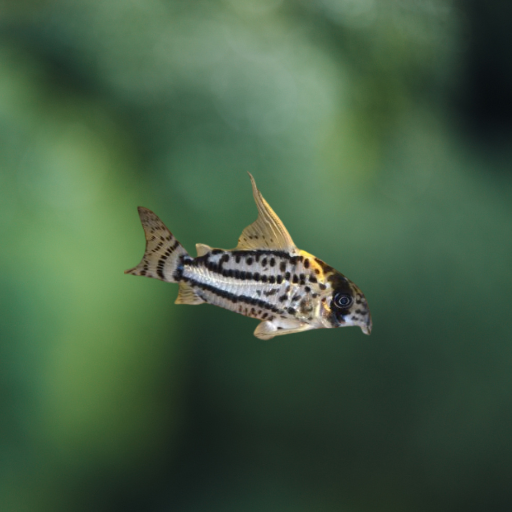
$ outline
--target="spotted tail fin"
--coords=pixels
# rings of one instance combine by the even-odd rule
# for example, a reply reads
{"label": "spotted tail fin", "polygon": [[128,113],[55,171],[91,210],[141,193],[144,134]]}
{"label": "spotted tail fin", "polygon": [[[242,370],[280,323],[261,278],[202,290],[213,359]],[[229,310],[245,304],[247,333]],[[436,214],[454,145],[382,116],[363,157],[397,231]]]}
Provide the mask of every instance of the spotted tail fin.
{"label": "spotted tail fin", "polygon": [[169,231],[161,220],[151,211],[143,207],[139,207],[138,210],[141,222],[145,233],[146,243],[146,249],[142,261],[135,267],[124,272],[127,274],[150,277],[168,282],[178,282],[180,276],[175,274],[178,269],[181,257],[189,254]]}

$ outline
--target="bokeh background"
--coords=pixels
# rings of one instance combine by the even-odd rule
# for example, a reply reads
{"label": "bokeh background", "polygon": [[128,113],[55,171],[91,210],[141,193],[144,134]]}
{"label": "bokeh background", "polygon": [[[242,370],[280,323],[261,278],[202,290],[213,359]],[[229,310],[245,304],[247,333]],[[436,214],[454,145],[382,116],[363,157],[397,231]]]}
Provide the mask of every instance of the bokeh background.
{"label": "bokeh background", "polygon": [[[512,332],[510,327],[512,290],[512,47],[510,2],[474,0],[124,0],[2,1],[0,5],[0,504],[1,512],[120,511],[238,512],[501,511],[512,510]],[[364,290],[373,312],[374,330],[369,338],[356,329],[314,331],[264,342],[251,336],[257,322],[210,306],[173,306],[178,287],[122,274],[140,260],[145,246],[136,208],[139,204],[154,210],[193,254],[195,242],[230,248],[256,215],[246,171],[250,171],[297,243],[343,272]]]}

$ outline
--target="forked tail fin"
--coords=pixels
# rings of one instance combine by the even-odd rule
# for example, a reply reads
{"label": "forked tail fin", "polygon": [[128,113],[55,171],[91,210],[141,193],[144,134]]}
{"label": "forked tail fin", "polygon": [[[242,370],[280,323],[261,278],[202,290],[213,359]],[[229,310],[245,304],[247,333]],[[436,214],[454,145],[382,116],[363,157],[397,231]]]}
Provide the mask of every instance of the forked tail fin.
{"label": "forked tail fin", "polygon": [[143,207],[139,207],[138,210],[142,225],[144,229],[146,241],[146,248],[145,253],[140,263],[135,267],[125,271],[125,273],[140,276],[144,276],[157,279],[168,282],[179,282],[179,276],[174,274],[179,267],[181,257],[189,254],[169,231],[161,220],[151,211]]}

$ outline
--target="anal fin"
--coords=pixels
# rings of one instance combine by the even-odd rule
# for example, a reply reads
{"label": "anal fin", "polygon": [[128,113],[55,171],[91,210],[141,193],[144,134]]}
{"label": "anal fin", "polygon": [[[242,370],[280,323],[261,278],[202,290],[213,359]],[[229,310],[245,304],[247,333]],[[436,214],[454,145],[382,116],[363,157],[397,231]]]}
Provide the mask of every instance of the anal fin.
{"label": "anal fin", "polygon": [[176,304],[198,305],[205,302],[195,291],[191,286],[183,282],[179,282],[179,293],[175,303]]}

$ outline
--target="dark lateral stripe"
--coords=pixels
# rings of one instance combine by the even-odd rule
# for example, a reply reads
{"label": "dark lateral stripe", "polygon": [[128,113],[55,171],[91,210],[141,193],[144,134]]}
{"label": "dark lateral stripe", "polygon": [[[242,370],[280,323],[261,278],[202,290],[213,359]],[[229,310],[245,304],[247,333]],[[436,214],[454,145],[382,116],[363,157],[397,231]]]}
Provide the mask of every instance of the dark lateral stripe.
{"label": "dark lateral stripe", "polygon": [[283,313],[277,307],[265,301],[247,296],[243,295],[237,295],[226,291],[205,283],[202,283],[196,280],[182,276],[182,280],[185,281],[192,286],[204,290],[208,291],[220,297],[228,300],[234,303],[242,302],[251,305],[259,307],[259,308],[268,310],[275,313]]}

